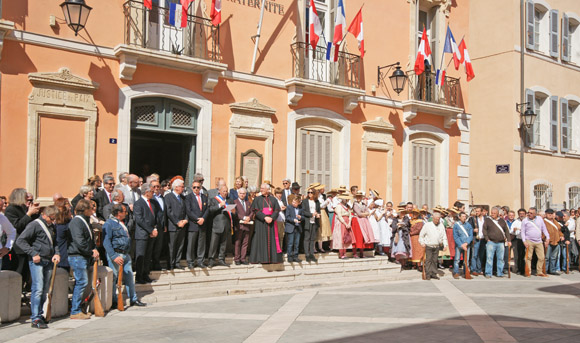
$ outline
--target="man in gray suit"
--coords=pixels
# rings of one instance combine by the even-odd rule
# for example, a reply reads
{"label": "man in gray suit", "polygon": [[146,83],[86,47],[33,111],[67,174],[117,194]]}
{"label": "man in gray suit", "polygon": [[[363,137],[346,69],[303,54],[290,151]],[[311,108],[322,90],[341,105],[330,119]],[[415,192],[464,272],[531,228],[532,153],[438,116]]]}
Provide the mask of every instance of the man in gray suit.
{"label": "man in gray suit", "polygon": [[226,200],[228,192],[228,187],[224,184],[219,189],[219,193],[214,197],[209,199],[209,211],[212,216],[213,214],[212,234],[209,252],[209,267],[213,267],[216,263],[215,260],[218,247],[219,245],[218,265],[230,267],[225,261],[226,244],[226,240],[229,235],[231,235],[232,229],[232,218],[231,213],[226,210]]}

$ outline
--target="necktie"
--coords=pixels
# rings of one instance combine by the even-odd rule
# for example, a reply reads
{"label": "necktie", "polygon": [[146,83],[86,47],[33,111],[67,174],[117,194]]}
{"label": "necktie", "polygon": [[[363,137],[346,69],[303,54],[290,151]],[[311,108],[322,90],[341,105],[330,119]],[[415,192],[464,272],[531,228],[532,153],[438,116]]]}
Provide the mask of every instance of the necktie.
{"label": "necktie", "polygon": [[245,200],[243,201],[241,201],[244,211],[244,215],[246,210]]}
{"label": "necktie", "polygon": [[111,203],[112,202],[111,193],[108,193],[109,203]]}
{"label": "necktie", "polygon": [[196,195],[196,196],[198,203],[199,209],[202,210],[202,206],[201,197],[200,195]]}
{"label": "necktie", "polygon": [[155,213],[154,212],[151,205],[150,200],[147,200],[147,203],[151,211],[151,213]]}

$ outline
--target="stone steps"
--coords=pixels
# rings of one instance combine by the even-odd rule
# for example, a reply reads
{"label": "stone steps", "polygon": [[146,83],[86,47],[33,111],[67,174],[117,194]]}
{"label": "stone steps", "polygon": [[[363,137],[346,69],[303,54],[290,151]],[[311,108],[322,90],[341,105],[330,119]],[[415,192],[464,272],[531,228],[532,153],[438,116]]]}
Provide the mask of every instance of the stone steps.
{"label": "stone steps", "polygon": [[136,285],[137,292],[142,297],[143,301],[151,303],[156,302],[190,299],[202,297],[235,294],[241,294],[323,286],[329,286],[372,281],[377,281],[407,277],[415,278],[417,273],[399,273],[400,265],[389,262],[387,257],[377,256],[372,258],[372,252],[368,252],[371,258],[339,260],[337,253],[330,253],[320,254],[318,263],[287,263],[271,265],[245,265],[225,267],[220,266],[206,269],[196,268],[192,270],[156,271],[149,276],[156,282],[144,285]]}

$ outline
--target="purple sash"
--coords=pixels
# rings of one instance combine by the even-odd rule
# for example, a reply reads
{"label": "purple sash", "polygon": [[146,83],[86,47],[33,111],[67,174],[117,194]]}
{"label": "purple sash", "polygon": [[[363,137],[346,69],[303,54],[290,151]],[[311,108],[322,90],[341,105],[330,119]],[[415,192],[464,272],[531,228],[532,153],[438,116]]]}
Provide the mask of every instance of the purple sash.
{"label": "purple sash", "polygon": [[[272,218],[274,222],[275,233],[275,237],[276,243],[277,253],[282,253],[282,250],[280,246],[278,230],[277,221],[274,220],[274,218]],[[274,212],[272,208],[270,207],[265,207],[262,209],[262,213],[267,216],[271,216],[273,213]]]}

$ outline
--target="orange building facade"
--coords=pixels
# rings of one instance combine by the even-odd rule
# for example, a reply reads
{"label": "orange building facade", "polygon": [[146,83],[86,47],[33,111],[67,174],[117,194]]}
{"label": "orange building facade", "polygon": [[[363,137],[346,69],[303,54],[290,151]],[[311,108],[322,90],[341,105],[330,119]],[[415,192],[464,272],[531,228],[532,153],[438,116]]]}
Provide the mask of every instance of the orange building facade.
{"label": "orange building facade", "polygon": [[[315,1],[325,33],[316,50],[308,46],[308,0],[267,0],[258,47],[254,58],[256,27],[260,18],[260,0],[222,0],[222,23],[216,28],[209,19],[211,0],[196,0],[190,8],[186,28],[170,25],[170,5],[178,0],[154,0],[153,10],[146,9],[141,1],[86,1],[92,9],[85,29],[77,35],[66,25],[59,0],[48,0],[3,2],[1,22],[0,194],[8,194],[14,187],[25,187],[42,201],[48,202],[56,191],[72,198],[89,176],[110,171],[117,175],[125,170],[143,176],[157,171],[163,179],[180,173],[190,183],[195,172],[203,173],[209,189],[216,177],[225,177],[230,187],[238,174],[248,175],[252,183],[267,179],[278,185],[287,177],[300,183],[322,182],[329,188],[341,185],[357,185],[363,190],[376,189],[384,199],[448,206],[456,200],[469,201],[470,115],[468,109],[468,89],[464,73],[447,67],[447,79],[442,87],[435,85],[435,73],[414,76],[413,67],[422,28],[428,29],[435,67],[440,67],[447,24],[451,25],[458,43],[463,35],[469,44],[469,2],[445,0],[367,1],[362,10],[366,53],[361,59],[356,39],[350,33],[341,46],[337,62],[326,60],[326,40],[332,37],[337,0]],[[402,93],[393,92],[388,77],[394,70],[376,68],[397,62],[410,75]],[[346,21],[349,25],[364,0],[345,0]]]}

